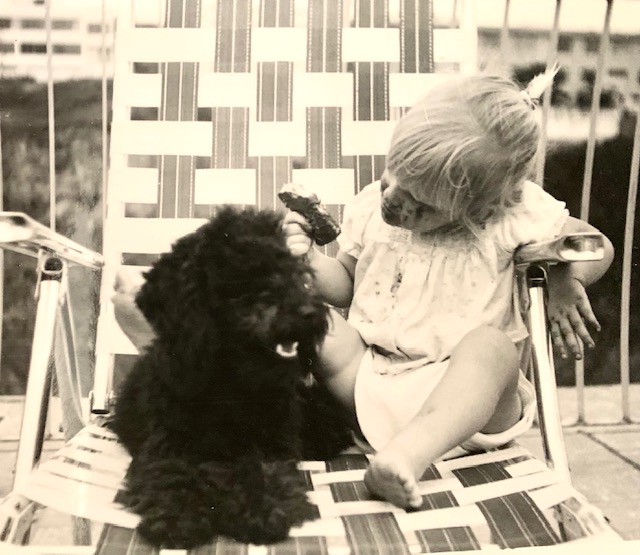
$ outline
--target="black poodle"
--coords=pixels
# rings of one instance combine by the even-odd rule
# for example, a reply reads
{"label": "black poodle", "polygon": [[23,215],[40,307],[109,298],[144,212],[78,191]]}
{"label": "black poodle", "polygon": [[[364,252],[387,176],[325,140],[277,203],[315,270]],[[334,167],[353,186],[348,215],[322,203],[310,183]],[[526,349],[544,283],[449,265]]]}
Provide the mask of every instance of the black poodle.
{"label": "black poodle", "polygon": [[142,517],[137,531],[150,543],[167,548],[189,548],[209,541],[219,533],[246,543],[263,544],[285,540],[291,527],[318,516],[317,508],[307,501],[305,480],[295,464],[302,459],[330,459],[352,443],[346,415],[326,390],[309,376],[316,361],[316,348],[326,335],[328,309],[310,286],[312,274],[308,263],[291,255],[285,245],[280,216],[272,211],[223,207],[206,225],[177,241],[170,252],[161,256],[148,273],[136,301],[156,332],[157,339],[143,352],[117,394],[113,417],[109,424],[133,457],[122,502]]}

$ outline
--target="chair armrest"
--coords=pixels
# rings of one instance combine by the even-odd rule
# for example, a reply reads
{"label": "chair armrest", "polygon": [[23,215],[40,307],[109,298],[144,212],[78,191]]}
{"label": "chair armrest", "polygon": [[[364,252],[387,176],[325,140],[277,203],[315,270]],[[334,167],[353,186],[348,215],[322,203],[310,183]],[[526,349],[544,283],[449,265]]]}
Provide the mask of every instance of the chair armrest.
{"label": "chair armrest", "polygon": [[593,232],[582,232],[563,235],[547,241],[528,244],[517,248],[515,255],[515,262],[517,266],[521,266],[533,264],[587,261],[601,260],[604,256],[604,239],[601,233]]}
{"label": "chair armrest", "polygon": [[40,251],[45,250],[54,254],[72,263],[96,269],[101,268],[104,263],[102,255],[87,248],[73,241],[41,224],[24,213],[16,212],[0,212],[0,247],[38,258]]}

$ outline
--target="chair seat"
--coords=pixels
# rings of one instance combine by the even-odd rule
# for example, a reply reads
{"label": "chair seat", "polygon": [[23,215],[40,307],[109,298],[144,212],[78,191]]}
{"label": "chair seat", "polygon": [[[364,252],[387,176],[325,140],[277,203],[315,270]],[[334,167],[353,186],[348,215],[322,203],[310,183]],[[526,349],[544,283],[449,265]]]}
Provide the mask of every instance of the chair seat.
{"label": "chair seat", "polygon": [[[269,553],[322,553],[335,554],[364,553],[419,553],[439,551],[458,551],[552,545],[568,541],[606,540],[621,539],[609,527],[598,509],[589,504],[579,493],[528,451],[518,444],[493,451],[439,461],[430,467],[419,482],[424,501],[421,509],[408,512],[371,497],[362,480],[370,458],[362,454],[344,454],[330,461],[306,461],[299,464],[308,484],[310,500],[318,506],[319,518],[291,531],[289,539],[274,546]],[[97,423],[86,427],[49,460],[40,465],[20,494],[35,502],[66,513],[105,523],[96,553],[103,555],[152,553],[135,532],[138,517],[124,509],[117,501],[131,459],[112,432]],[[265,553],[264,547],[243,545],[220,536],[205,553]]]}

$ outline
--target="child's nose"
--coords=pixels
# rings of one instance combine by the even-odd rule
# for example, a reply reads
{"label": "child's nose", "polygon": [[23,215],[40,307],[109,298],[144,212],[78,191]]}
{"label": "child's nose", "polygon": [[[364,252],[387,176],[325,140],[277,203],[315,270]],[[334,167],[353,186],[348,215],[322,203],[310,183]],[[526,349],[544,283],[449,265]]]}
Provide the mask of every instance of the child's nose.
{"label": "child's nose", "polygon": [[381,182],[381,191],[383,198],[388,199],[394,198],[398,196],[398,188],[397,184],[390,184],[389,181],[383,180]]}
{"label": "child's nose", "polygon": [[402,203],[402,196],[399,192],[397,185],[390,186],[392,185],[387,184],[382,191],[382,197],[385,203],[389,205],[398,205]]}

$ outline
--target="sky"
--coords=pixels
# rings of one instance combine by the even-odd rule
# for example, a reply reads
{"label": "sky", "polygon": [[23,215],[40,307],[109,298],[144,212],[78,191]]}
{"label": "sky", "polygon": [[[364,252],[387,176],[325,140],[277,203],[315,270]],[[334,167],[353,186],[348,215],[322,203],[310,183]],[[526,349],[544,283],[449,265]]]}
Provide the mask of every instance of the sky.
{"label": "sky", "polygon": [[[607,0],[562,0],[560,16],[560,30],[591,32],[602,32]],[[510,0],[510,10],[509,27],[516,28],[551,29],[557,0]],[[640,34],[640,0],[614,0],[611,22],[612,33],[627,34]],[[505,0],[475,0],[477,20],[480,27],[501,27],[504,13]],[[51,0],[52,10],[69,11],[84,10],[100,14],[102,7],[102,0]],[[134,0],[137,18],[156,20],[161,12],[163,0]],[[434,0],[436,22],[440,16],[447,21],[455,0]],[[0,5],[4,11],[13,6],[17,8],[32,4],[33,0],[0,0]],[[111,12],[124,3],[129,4],[132,0],[105,0],[107,11]],[[218,0],[202,0],[207,4]],[[302,4],[306,5],[306,0],[299,0]],[[389,0],[393,4],[399,0]],[[457,0],[458,4],[464,0]]]}
{"label": "sky", "polygon": [[[561,30],[565,29],[575,31],[602,32],[607,2],[603,0],[563,0],[561,4],[559,26]],[[556,0],[511,0],[510,7],[509,27],[514,28],[535,28],[548,29],[552,27],[556,4]],[[640,34],[640,0],[615,0],[611,16],[611,31],[622,34]],[[501,27],[504,10],[505,0],[476,0],[478,22],[479,26]]]}

